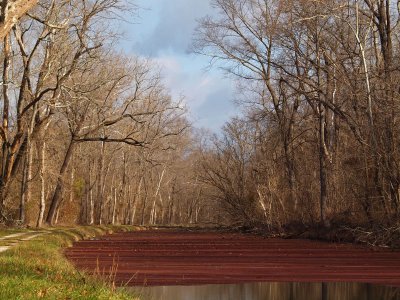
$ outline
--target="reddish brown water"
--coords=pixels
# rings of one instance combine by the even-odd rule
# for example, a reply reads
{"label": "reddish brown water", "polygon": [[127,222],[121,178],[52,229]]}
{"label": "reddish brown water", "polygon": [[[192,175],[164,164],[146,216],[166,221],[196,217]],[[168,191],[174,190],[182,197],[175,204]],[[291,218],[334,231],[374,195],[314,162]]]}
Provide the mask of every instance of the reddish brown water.
{"label": "reddish brown water", "polygon": [[113,277],[118,284],[139,285],[178,285],[223,284],[270,281],[271,282],[360,282],[400,286],[400,253],[387,250],[375,250],[344,244],[335,244],[304,240],[267,239],[257,236],[231,233],[158,231],[139,231],[141,232],[121,233],[105,236],[97,240],[81,241],[65,251],[66,256],[80,269]]}

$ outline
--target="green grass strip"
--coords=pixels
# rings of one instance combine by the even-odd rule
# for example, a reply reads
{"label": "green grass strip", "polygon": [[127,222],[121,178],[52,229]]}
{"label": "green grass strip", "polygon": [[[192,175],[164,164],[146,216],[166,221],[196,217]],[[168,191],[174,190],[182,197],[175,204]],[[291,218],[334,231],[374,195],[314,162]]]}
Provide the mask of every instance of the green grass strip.
{"label": "green grass strip", "polygon": [[[129,227],[107,226],[89,227],[59,228],[46,229],[51,232],[33,239],[33,240],[21,242],[16,246],[9,250],[0,254],[0,299],[97,299],[139,299],[130,294],[120,289],[116,289],[109,283],[102,279],[86,275],[76,270],[63,254],[63,249],[72,245],[73,241],[85,239],[114,231],[127,230],[134,229]],[[4,232],[4,235],[13,233],[13,231]]]}

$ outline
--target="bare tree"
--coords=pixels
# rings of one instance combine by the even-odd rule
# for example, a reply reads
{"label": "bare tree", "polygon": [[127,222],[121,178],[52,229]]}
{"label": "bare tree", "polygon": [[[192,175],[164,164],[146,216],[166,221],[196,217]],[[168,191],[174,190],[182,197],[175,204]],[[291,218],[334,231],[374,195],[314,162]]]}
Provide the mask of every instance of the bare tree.
{"label": "bare tree", "polygon": [[[3,51],[3,92],[2,125],[0,129],[2,148],[2,165],[0,177],[0,213],[3,219],[6,218],[4,207],[10,185],[15,178],[24,155],[27,153],[25,168],[27,174],[23,190],[25,197],[29,197],[30,189],[25,186],[31,181],[30,174],[30,163],[32,141],[45,123],[56,111],[61,103],[64,85],[75,71],[83,66],[83,61],[104,44],[104,40],[108,33],[94,35],[93,26],[97,26],[98,18],[104,17],[106,11],[111,14],[123,8],[122,2],[111,0],[86,1],[70,0],[67,12],[64,4],[56,1],[48,1],[41,3],[32,15],[15,24],[13,35],[9,34],[5,40]],[[16,94],[16,106],[10,106],[10,93]],[[11,51],[20,55],[11,57]]]}

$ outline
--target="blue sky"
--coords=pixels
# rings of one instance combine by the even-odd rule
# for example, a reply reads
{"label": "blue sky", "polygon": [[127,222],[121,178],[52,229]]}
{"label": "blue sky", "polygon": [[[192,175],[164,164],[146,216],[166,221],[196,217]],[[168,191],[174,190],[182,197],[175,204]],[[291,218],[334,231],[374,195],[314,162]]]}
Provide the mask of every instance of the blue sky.
{"label": "blue sky", "polygon": [[234,95],[234,85],[232,80],[227,79],[221,71],[214,69],[207,71],[205,70],[208,65],[208,58],[188,53],[191,42],[193,31],[197,25],[196,20],[213,12],[208,0],[138,0],[134,2],[140,6],[139,15],[132,24],[124,24],[122,29],[125,33],[126,38],[120,45],[126,52],[152,58],[162,67],[166,85],[174,98],[179,98],[183,95],[190,110],[190,117],[195,127],[204,127],[216,132],[231,117],[235,115],[237,110],[232,102]]}

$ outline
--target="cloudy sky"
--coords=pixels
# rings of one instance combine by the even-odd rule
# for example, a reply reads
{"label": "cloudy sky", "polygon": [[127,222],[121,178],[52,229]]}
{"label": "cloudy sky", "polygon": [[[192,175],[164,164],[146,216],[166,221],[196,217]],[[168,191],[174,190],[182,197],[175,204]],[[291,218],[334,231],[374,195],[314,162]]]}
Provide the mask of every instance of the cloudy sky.
{"label": "cloudy sky", "polygon": [[191,42],[193,31],[197,24],[196,20],[208,14],[213,14],[208,0],[137,0],[136,3],[141,7],[138,18],[131,24],[122,25],[127,39],[121,43],[121,47],[126,51],[134,54],[153,58],[162,66],[166,84],[174,97],[179,98],[183,95],[191,112],[190,116],[196,127],[204,127],[216,131],[231,117],[235,115],[237,110],[232,102],[234,90],[232,81],[225,78],[221,71],[214,69],[210,71],[205,70],[208,65],[208,58],[188,53]]}

